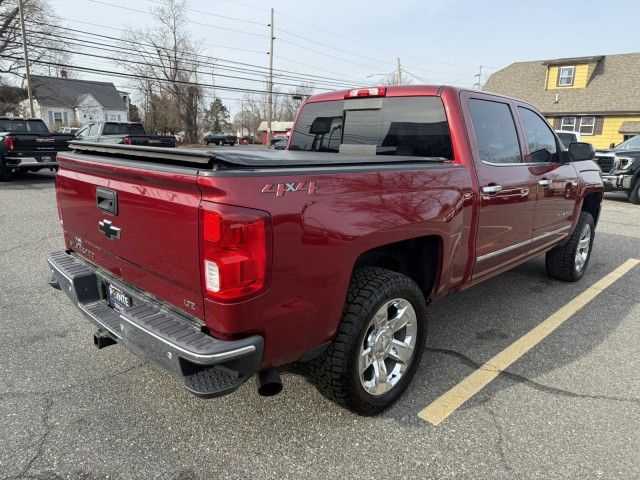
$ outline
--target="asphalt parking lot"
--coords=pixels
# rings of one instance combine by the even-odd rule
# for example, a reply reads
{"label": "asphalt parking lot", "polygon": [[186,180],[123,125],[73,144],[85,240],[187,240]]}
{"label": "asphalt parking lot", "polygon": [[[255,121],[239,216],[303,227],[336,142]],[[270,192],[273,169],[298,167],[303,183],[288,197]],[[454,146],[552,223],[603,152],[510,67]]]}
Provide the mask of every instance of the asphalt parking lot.
{"label": "asphalt parking lot", "polygon": [[381,417],[359,418],[324,399],[303,377],[290,370],[283,374],[284,392],[273,398],[259,398],[252,380],[231,396],[205,401],[187,394],[174,379],[142,362],[119,346],[98,351],[92,346],[92,328],[71,305],[63,294],[47,286],[46,254],[64,248],[55,205],[53,173],[23,174],[0,189],[0,478],[126,478],[195,479],[232,478],[640,478],[640,267],[636,266],[590,301],[438,425],[425,421],[417,414],[483,364],[629,259],[640,258],[640,209],[618,195],[606,196],[589,270],[581,282],[569,285],[546,278],[542,256],[460,295],[450,297],[430,307],[430,337],[418,374],[402,399]]}

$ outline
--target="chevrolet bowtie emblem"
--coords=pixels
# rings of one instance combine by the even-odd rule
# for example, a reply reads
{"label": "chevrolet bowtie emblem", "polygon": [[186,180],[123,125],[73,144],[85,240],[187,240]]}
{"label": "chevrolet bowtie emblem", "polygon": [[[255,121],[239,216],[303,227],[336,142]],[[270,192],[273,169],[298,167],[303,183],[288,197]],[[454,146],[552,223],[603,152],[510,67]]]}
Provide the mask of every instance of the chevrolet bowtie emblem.
{"label": "chevrolet bowtie emblem", "polygon": [[99,224],[99,229],[109,240],[119,239],[121,235],[121,229],[117,227],[113,226],[111,221],[106,219],[98,222]]}

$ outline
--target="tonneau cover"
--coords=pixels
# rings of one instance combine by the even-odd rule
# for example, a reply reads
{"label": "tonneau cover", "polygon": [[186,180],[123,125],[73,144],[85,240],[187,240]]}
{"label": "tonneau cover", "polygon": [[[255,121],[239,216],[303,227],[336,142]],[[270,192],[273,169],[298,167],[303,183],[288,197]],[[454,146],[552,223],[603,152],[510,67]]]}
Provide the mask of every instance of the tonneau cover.
{"label": "tonneau cover", "polygon": [[406,163],[429,162],[441,163],[448,160],[443,158],[384,155],[346,155],[337,153],[321,152],[307,152],[287,150],[256,150],[240,149],[236,147],[209,149],[185,148],[170,148],[139,146],[98,144],[89,142],[73,142],[69,145],[74,150],[85,153],[93,152],[128,157],[138,160],[156,160],[160,163],[191,164],[197,164],[201,168],[205,165],[222,169],[232,166],[249,168],[341,165]]}

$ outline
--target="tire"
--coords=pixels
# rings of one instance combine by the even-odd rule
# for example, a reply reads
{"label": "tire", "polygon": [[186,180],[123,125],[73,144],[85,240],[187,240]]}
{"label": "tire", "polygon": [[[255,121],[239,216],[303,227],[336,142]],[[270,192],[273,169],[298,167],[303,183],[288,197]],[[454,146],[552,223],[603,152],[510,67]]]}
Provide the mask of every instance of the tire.
{"label": "tire", "polygon": [[230,143],[230,146],[233,147],[235,146],[235,143]]}
{"label": "tire", "polygon": [[628,195],[629,200],[632,204],[636,205],[640,205],[640,177],[638,177]]}
{"label": "tire", "polygon": [[[426,304],[424,296],[417,284],[409,278],[401,274],[384,269],[367,267],[354,271],[349,288],[341,322],[332,343],[320,356],[306,363],[305,370],[318,389],[324,396],[358,414],[366,416],[378,414],[388,408],[407,388],[420,362],[426,336]],[[393,360],[400,356],[395,340],[414,347],[401,349],[404,362]],[[382,382],[376,382],[376,378],[387,379]]]}
{"label": "tire", "polygon": [[12,177],[12,172],[10,168],[6,167],[4,160],[0,159],[0,181],[10,181]]}
{"label": "tire", "polygon": [[584,275],[591,255],[593,242],[595,234],[595,224],[592,216],[589,212],[582,211],[575,228],[569,239],[566,243],[551,250],[546,255],[546,269],[548,276],[552,278],[569,282],[574,282],[579,280]]}

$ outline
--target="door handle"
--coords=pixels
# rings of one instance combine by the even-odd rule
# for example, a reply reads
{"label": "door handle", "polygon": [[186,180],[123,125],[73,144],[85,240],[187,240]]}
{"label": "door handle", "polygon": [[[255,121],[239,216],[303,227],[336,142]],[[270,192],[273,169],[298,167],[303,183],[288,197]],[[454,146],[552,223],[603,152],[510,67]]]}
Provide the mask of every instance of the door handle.
{"label": "door handle", "polygon": [[550,186],[551,182],[551,180],[544,178],[540,180],[539,179],[538,184],[541,186],[545,188]]}
{"label": "door handle", "polygon": [[502,186],[498,185],[487,185],[489,186],[482,187],[482,192],[486,194],[493,194],[498,193],[502,190]]}

